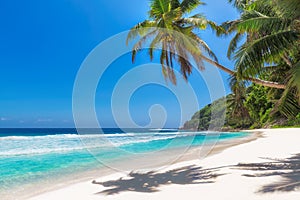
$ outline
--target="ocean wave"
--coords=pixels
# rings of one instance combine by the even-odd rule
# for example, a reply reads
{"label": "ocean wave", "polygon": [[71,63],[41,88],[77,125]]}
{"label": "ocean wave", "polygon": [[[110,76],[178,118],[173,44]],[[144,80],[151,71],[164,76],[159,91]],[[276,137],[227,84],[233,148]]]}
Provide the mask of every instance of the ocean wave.
{"label": "ocean wave", "polygon": [[167,135],[180,136],[185,136],[192,135],[192,133],[186,132],[188,133],[178,132],[167,132],[163,133],[157,132],[151,132],[147,133],[126,133],[106,134],[58,134],[54,135],[34,136],[10,136],[0,137],[0,141],[3,140],[24,140],[51,139],[76,139],[95,138],[106,138],[125,137],[133,137],[150,136],[148,137],[155,136],[163,136]]}
{"label": "ocean wave", "polygon": [[120,133],[106,134],[102,133],[96,134],[61,134],[33,136],[8,136],[0,137],[0,141],[3,140],[26,140],[47,139],[72,139],[91,138],[108,138],[123,137],[127,137],[152,136],[160,136],[171,135],[181,137],[181,136],[202,135],[206,135],[215,133],[213,132],[151,132],[135,133],[131,132],[133,133]]}
{"label": "ocean wave", "polygon": [[28,139],[29,136],[6,136],[4,137],[0,137],[0,141],[3,140],[24,140]]}
{"label": "ocean wave", "polygon": [[72,147],[66,148],[68,147],[56,148],[50,148],[30,149],[19,150],[13,149],[3,152],[4,151],[0,152],[0,156],[13,156],[30,155],[46,154],[55,153],[63,153],[75,151],[87,149],[92,148],[99,148],[99,146],[90,147],[82,146],[80,147]]}
{"label": "ocean wave", "polygon": [[52,135],[34,136],[8,136],[0,137],[0,141],[3,140],[24,140],[49,139],[63,139],[68,138],[72,139],[89,138],[110,137],[128,137],[135,136],[135,134],[131,133],[119,133],[121,134],[115,133],[117,134],[60,134]]}
{"label": "ocean wave", "polygon": [[130,133],[108,134],[88,134],[84,135],[74,134],[59,134],[55,135],[35,136],[14,136],[0,137],[0,156],[10,156],[27,155],[67,152],[81,150],[85,149],[106,148],[111,148],[120,147],[124,145],[129,145],[139,143],[147,143],[153,141],[158,141],[169,140],[177,138],[204,136],[208,134],[204,132],[157,132],[153,133]]}
{"label": "ocean wave", "polygon": [[[173,135],[165,135],[157,136],[153,135],[145,134],[134,135],[136,137],[132,137],[133,135],[123,134],[122,133],[123,137],[118,136],[109,138],[109,136],[115,136],[115,134],[106,134],[107,137],[96,135],[85,135],[84,138],[80,135],[65,134],[60,136],[62,140],[59,142],[52,136],[35,136],[35,140],[28,139],[28,136],[9,136],[10,138],[8,140],[0,142],[0,156],[9,156],[32,155],[40,154],[59,153],[63,153],[87,149],[91,150],[98,148],[111,148],[120,147],[124,145],[134,144],[141,143],[145,143],[153,141],[173,139],[177,137]],[[81,136],[81,140],[75,142],[68,139],[72,138],[76,138]],[[47,140],[37,140],[36,137],[43,138],[48,137]],[[99,139],[95,139],[96,136]]]}
{"label": "ocean wave", "polygon": [[165,128],[167,129],[161,128],[158,128],[154,129],[148,129],[151,131],[164,131],[162,132],[167,131],[165,132],[169,131],[172,132],[176,132],[179,130],[177,129],[170,129],[172,128],[169,129]]}

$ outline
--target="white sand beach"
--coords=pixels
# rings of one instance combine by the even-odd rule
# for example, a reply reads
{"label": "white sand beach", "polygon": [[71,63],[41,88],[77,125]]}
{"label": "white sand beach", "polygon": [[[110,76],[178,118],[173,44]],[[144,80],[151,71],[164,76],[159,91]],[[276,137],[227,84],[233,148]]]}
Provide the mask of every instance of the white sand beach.
{"label": "white sand beach", "polygon": [[145,199],[157,200],[168,199],[189,199],[228,200],[264,200],[268,199],[277,200],[300,200],[300,128],[291,128],[289,129],[264,129],[250,131],[254,133],[258,131],[262,132],[261,136],[254,140],[244,141],[239,144],[226,148],[200,160],[194,158],[179,162],[158,171],[145,170],[139,171],[135,171],[127,175],[123,173],[114,173],[110,175],[102,177],[96,177],[90,180],[74,184],[52,191],[47,192],[31,198],[33,200],[58,200],[62,199],[83,200],[116,199],[126,200]]}

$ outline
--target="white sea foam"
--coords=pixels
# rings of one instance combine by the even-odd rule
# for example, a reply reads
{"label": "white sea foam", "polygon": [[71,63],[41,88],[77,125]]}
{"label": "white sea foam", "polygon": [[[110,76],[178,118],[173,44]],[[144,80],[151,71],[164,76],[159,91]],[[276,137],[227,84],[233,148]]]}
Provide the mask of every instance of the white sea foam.
{"label": "white sea foam", "polygon": [[163,129],[160,128],[156,128],[158,129],[149,129],[152,131],[174,131],[175,132],[179,130],[177,129],[167,129],[161,128]]}
{"label": "white sea foam", "polygon": [[8,150],[4,152],[0,152],[0,156],[18,156],[22,155],[45,154],[50,153],[67,152],[79,150],[83,150],[87,148],[85,147],[74,147],[72,148],[48,148],[30,149],[25,149],[21,150],[15,149]]}
{"label": "white sea foam", "polygon": [[172,135],[177,137],[195,135],[206,135],[209,133],[207,132],[147,132],[143,133],[123,133],[107,134],[101,133],[103,134],[58,134],[54,135],[34,136],[10,136],[0,137],[0,141],[5,140],[26,140],[51,139],[65,139],[70,138],[68,139],[72,139],[99,138],[109,138],[126,137],[130,137],[151,136],[159,136]]}
{"label": "white sea foam", "polygon": [[119,147],[123,145],[141,143],[146,143],[152,141],[165,140],[172,139],[178,137],[183,137],[188,136],[184,134],[172,133],[174,134],[166,133],[123,133],[121,134],[92,134],[88,135],[68,134],[53,135],[37,136],[15,136],[1,137],[0,142],[0,156],[12,156],[27,155],[42,154],[55,153],[77,151],[87,149]]}
{"label": "white sea foam", "polygon": [[131,133],[122,133],[118,134],[59,134],[53,135],[35,136],[10,136],[0,137],[0,141],[3,140],[29,140],[44,139],[48,139],[52,138],[56,139],[73,138],[75,139],[80,138],[90,138],[109,137],[126,137],[135,136],[135,134]]}

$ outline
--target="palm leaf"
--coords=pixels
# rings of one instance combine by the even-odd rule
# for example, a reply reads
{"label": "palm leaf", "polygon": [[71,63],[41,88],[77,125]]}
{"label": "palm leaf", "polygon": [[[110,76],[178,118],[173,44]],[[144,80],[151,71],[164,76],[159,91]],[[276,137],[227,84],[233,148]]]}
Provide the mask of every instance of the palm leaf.
{"label": "palm leaf", "polygon": [[151,31],[151,28],[153,28],[157,27],[157,23],[154,21],[144,20],[146,21],[137,24],[137,25],[130,29],[129,33],[128,33],[126,41],[126,45],[128,45],[128,43],[134,39],[139,36],[142,36],[146,34],[150,31]]}
{"label": "palm leaf", "polygon": [[199,37],[195,34],[193,32],[191,35],[192,39],[198,42],[198,43],[207,54],[208,52],[208,54],[211,58],[217,62],[218,62],[218,61],[217,57],[205,42],[206,41],[204,41]]}
{"label": "palm leaf", "polygon": [[[265,36],[251,42],[244,44],[234,57],[236,60],[236,68],[241,69],[245,71],[246,68],[252,68],[255,69],[248,72],[254,71],[252,72],[257,73],[257,67],[261,67],[264,62],[271,63],[279,56],[286,52],[292,52],[295,48],[294,44],[298,42],[299,36],[297,32],[287,30],[289,31],[282,31],[275,34]],[[246,75],[254,76],[251,73]]]}
{"label": "palm leaf", "polygon": [[289,118],[294,118],[300,112],[300,108],[299,104],[296,99],[296,97],[295,88],[288,88],[290,89],[286,89],[283,93],[282,96],[276,103],[273,111],[272,114],[277,111],[278,111],[286,117]]}
{"label": "palm leaf", "polygon": [[207,25],[207,19],[206,21],[205,17],[201,16],[201,17],[197,15],[187,18],[183,18],[181,22],[185,24],[187,24],[191,25],[200,29],[206,29]]}
{"label": "palm leaf", "polygon": [[149,15],[151,18],[158,19],[162,17],[162,15],[171,10],[171,0],[150,0],[150,8]]}
{"label": "palm leaf", "polygon": [[232,57],[232,55],[236,50],[240,41],[244,38],[243,35],[243,33],[237,33],[232,39],[230,42],[227,52],[227,56],[230,60]]}
{"label": "palm leaf", "polygon": [[284,19],[279,17],[275,17],[259,16],[261,17],[250,18],[252,19],[243,20],[239,23],[237,24],[236,28],[238,32],[255,32],[260,31],[277,32],[281,30],[283,30],[289,27],[290,26],[292,21],[289,19]]}
{"label": "palm leaf", "polygon": [[183,13],[189,13],[200,5],[204,5],[204,3],[199,0],[184,0],[182,1],[180,6]]}
{"label": "palm leaf", "polygon": [[159,48],[159,45],[161,45],[161,41],[163,36],[165,33],[161,30],[159,30],[157,35],[154,38],[150,44],[149,49],[149,54],[151,62],[153,59],[153,52],[154,50]]}
{"label": "palm leaf", "polygon": [[171,5],[172,9],[176,9],[176,8],[180,7],[180,0],[172,0],[171,3]]}
{"label": "palm leaf", "polygon": [[247,4],[252,1],[248,0],[228,0],[228,2],[233,4],[234,6],[240,10],[244,9],[247,5]]}
{"label": "palm leaf", "polygon": [[290,86],[295,87],[296,91],[296,95],[298,98],[298,102],[300,106],[300,61],[298,61],[292,69],[291,68],[289,79],[289,84],[287,85],[292,85]]}
{"label": "palm leaf", "polygon": [[133,46],[132,53],[132,62],[135,62],[136,53],[141,50],[142,47],[147,40],[148,39],[152,37],[153,35],[157,34],[157,30],[154,30],[150,32],[146,35],[140,38],[140,40]]}
{"label": "palm leaf", "polygon": [[285,1],[280,0],[276,0],[275,2],[274,0],[274,5],[279,9],[284,17],[292,18],[295,19],[300,17],[300,4],[299,0],[283,0]]}
{"label": "palm leaf", "polygon": [[167,29],[172,29],[173,22],[179,19],[180,19],[181,15],[182,17],[182,12],[180,8],[177,8],[172,10],[168,12],[166,12],[163,16],[163,20],[168,23],[165,24]]}

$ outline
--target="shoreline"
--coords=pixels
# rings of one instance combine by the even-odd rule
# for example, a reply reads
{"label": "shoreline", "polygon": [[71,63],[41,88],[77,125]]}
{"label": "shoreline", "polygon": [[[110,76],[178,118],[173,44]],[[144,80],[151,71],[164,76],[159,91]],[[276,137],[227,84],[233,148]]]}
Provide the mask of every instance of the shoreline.
{"label": "shoreline", "polygon": [[[244,132],[250,134],[241,138],[237,138],[227,141],[218,141],[216,145],[211,149],[212,145],[189,147],[187,150],[186,148],[184,154],[182,148],[165,150],[152,153],[143,157],[137,156],[129,157],[130,161],[123,162],[125,160],[118,161],[113,163],[113,166],[122,166],[121,172],[117,170],[109,168],[101,168],[82,173],[77,177],[72,180],[66,180],[65,182],[55,186],[52,186],[47,189],[43,188],[38,192],[35,191],[34,193],[25,195],[20,199],[39,199],[40,196],[46,195],[54,192],[62,190],[67,189],[71,186],[81,184],[85,185],[90,184],[94,180],[112,176],[125,176],[131,172],[134,171],[144,172],[152,170],[158,171],[174,167],[175,166],[184,166],[188,162],[192,162],[200,160],[199,156],[206,158],[208,156],[212,156],[220,153],[228,148],[240,145],[246,143],[254,141],[262,137],[261,131],[248,132],[250,131],[242,131]],[[157,162],[158,155],[161,160],[167,159],[168,161],[161,162]],[[204,149],[205,155],[198,154]],[[183,154],[181,155],[178,157],[179,154]],[[45,199],[42,197],[40,199]]]}
{"label": "shoreline", "polygon": [[[298,143],[300,136],[300,128],[294,128],[292,129],[263,129],[247,131],[253,133],[258,132],[262,132],[258,138],[248,141],[244,141],[237,145],[232,145],[228,148],[220,149],[211,154],[204,159],[192,160],[178,162],[165,168],[154,171],[145,170],[141,171],[136,171],[128,175],[121,173],[115,173],[108,175],[70,185],[57,190],[47,192],[31,198],[33,200],[72,199],[89,199],[94,200],[103,198],[108,199],[165,199],[169,198],[178,199],[186,198],[187,193],[190,199],[199,199],[199,196],[203,196],[207,199],[237,199],[251,200],[255,199],[259,200],[270,199],[275,200],[287,199],[294,200],[299,199],[300,195],[298,182],[296,177],[288,179],[284,174],[295,172],[299,173],[297,167],[294,171],[281,169],[277,173],[275,167],[270,175],[259,174],[260,170],[249,170],[258,163],[262,165],[266,162],[284,162],[287,158],[300,154],[300,147]],[[189,183],[181,182],[187,177],[182,177],[179,180],[173,179],[178,175],[194,170],[195,167],[215,173],[212,177],[202,176],[211,179],[197,183],[193,182]],[[137,176],[140,176],[151,185],[152,176],[156,178],[158,185],[146,188],[149,190],[156,189],[150,192],[141,190]],[[271,187],[273,183],[282,184],[281,187],[275,187],[274,191],[259,192],[261,189],[267,186]],[[289,186],[294,185],[293,190],[287,191],[280,191],[279,189],[283,188],[286,181],[292,181]],[[161,178],[170,178],[169,182],[163,182]],[[176,172],[176,176],[165,176],[167,175]],[[118,191],[112,195],[106,192]],[[248,165],[249,169],[240,167]],[[290,163],[286,161],[283,166]],[[97,184],[92,184],[93,180]]]}
{"label": "shoreline", "polygon": [[[64,174],[56,179],[55,177],[44,179],[34,183],[29,183],[29,182],[21,187],[16,187],[13,186],[2,193],[1,197],[7,200],[14,199],[26,199],[46,193],[51,192],[79,183],[93,180],[93,179],[113,174],[120,171],[124,175],[136,170],[148,170],[160,168],[161,169],[180,162],[196,159],[199,159],[200,154],[197,154],[203,146],[188,146],[187,149],[179,147],[146,153],[141,155],[138,152],[136,155],[132,154],[124,162],[124,159],[110,163],[117,170],[101,165],[99,162],[95,161],[95,166],[87,168],[86,171],[81,171]],[[212,151],[213,152],[206,152],[212,154],[223,150],[231,146],[240,144],[256,138],[253,134],[251,135],[246,135],[239,138],[235,138],[223,141],[218,140],[216,145]],[[209,151],[212,144],[203,143],[208,146]],[[214,139],[214,134],[212,134],[212,138],[208,137],[208,143],[210,139]],[[163,160],[163,162],[158,162],[157,157]],[[216,137],[219,138],[218,134]]]}
{"label": "shoreline", "polygon": [[[204,143],[205,146],[188,146],[186,149],[182,147],[172,147],[172,149],[167,149],[141,154],[131,154],[126,159],[126,157],[112,163],[108,163],[108,167],[104,166],[101,161],[94,161],[94,166],[89,167],[84,171],[66,173],[62,176],[42,179],[34,183],[29,182],[21,187],[13,185],[5,191],[1,193],[3,198],[7,200],[14,199],[27,199],[31,197],[61,189],[68,186],[82,182],[89,181],[98,177],[113,174],[120,171],[125,175],[132,171],[144,169],[144,171],[153,169],[164,168],[175,163],[195,159],[199,159],[200,153],[199,155],[200,149],[208,150],[215,144],[211,144],[210,140],[215,141],[215,137],[219,138],[216,145],[211,153],[212,154],[222,150],[230,146],[239,144],[255,138],[254,136],[249,134],[239,137],[223,141],[216,135],[212,134],[210,138],[208,136]],[[168,148],[168,145],[172,145],[172,141],[171,143],[163,148]],[[158,160],[157,157],[161,158],[162,162]],[[207,145],[208,149],[204,149]]]}

